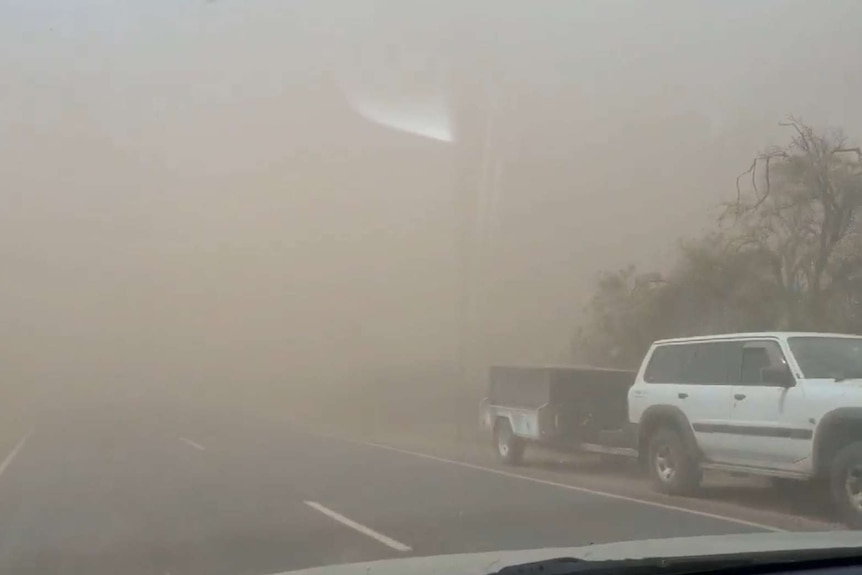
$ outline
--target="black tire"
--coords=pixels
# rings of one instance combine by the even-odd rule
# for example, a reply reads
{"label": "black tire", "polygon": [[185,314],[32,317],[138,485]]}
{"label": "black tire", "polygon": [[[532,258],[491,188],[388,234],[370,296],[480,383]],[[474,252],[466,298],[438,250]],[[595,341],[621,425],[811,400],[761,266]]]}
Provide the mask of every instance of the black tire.
{"label": "black tire", "polygon": [[650,478],[655,489],[660,492],[673,495],[683,495],[695,493],[702,479],[702,473],[695,457],[689,451],[679,433],[669,428],[661,428],[651,436],[648,446],[648,462]]}
{"label": "black tire", "polygon": [[508,420],[502,418],[498,419],[494,429],[494,435],[495,449],[499,460],[506,465],[519,465],[522,461],[525,448],[524,440],[515,435]]}
{"label": "black tire", "polygon": [[830,469],[830,488],[832,499],[843,522],[851,529],[862,529],[862,442],[856,442],[845,447],[838,451],[832,461]]}

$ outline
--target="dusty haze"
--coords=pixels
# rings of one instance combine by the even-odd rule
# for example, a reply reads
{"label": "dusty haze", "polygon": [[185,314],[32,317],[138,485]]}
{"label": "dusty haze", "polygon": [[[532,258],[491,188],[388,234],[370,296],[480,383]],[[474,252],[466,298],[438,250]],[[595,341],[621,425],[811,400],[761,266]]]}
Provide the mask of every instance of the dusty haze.
{"label": "dusty haze", "polygon": [[713,225],[715,205],[725,198],[753,153],[782,136],[774,126],[789,113],[862,136],[860,55],[862,4],[856,1],[478,2],[218,0],[197,1],[0,0],[0,257],[5,271],[0,293],[4,383],[10,396],[25,388],[45,397],[61,390],[171,389],[206,394],[264,397],[394,378],[409,385],[454,366],[460,311],[459,222],[475,222],[485,243],[471,262],[477,311],[470,342],[475,354],[487,361],[565,361],[572,330],[598,271],[631,263],[648,267],[665,265],[677,239]]}

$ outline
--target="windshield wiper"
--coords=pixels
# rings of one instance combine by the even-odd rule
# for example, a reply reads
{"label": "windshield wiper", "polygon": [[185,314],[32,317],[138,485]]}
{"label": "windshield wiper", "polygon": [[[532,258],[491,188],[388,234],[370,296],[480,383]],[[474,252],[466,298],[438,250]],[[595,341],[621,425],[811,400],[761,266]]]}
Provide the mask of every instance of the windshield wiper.
{"label": "windshield wiper", "polygon": [[850,379],[862,379],[862,373],[856,372],[855,373],[845,374],[834,377],[834,382],[839,382]]}
{"label": "windshield wiper", "polygon": [[856,548],[843,548],[757,552],[685,557],[665,557],[633,559],[593,561],[564,557],[504,567],[492,575],[696,575],[757,575],[773,573],[777,571],[786,572],[862,565],[862,547]]}

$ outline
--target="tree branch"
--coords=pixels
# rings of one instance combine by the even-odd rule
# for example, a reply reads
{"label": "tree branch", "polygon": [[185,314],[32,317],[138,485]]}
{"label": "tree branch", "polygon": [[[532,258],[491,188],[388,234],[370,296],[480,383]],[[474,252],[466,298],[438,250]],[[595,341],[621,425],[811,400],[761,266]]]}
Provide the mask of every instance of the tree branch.
{"label": "tree branch", "polygon": [[806,153],[811,153],[810,144],[808,140],[808,130],[803,130],[800,124],[804,125],[795,118],[791,117],[785,122],[779,122],[779,126],[786,127],[792,127],[797,133],[800,141],[800,145]]}
{"label": "tree branch", "polygon": [[752,173],[752,179],[756,190],[756,183],[754,180],[754,173],[756,169],[757,158],[755,158],[748,169],[737,176],[736,180],[737,196],[736,204],[738,209],[741,201],[741,191],[739,182],[742,177],[749,173]]}
{"label": "tree branch", "polygon": [[834,148],[833,153],[855,153],[858,161],[862,162],[862,148],[858,147],[849,148],[845,147],[839,147],[835,149]]}

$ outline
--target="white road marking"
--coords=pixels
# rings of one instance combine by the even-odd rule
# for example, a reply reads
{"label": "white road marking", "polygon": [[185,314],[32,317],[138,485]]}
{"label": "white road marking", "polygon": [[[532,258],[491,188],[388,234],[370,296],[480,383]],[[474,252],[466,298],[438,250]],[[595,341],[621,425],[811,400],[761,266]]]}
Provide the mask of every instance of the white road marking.
{"label": "white road marking", "polygon": [[30,430],[22,437],[12,450],[0,464],[0,475],[2,475],[14,459],[24,446],[27,440],[33,432],[33,430]]}
{"label": "white road marking", "polygon": [[206,449],[204,446],[190,439],[184,437],[180,437],[180,440],[190,446],[196,449],[203,451]]}
{"label": "white road marking", "polygon": [[386,450],[416,457],[494,474],[502,476],[589,494],[617,500],[630,502],[667,510],[681,512],[773,532],[786,532],[787,530],[773,526],[732,517],[638,498],[619,494],[592,489],[533,477],[484,466],[413,451],[382,444],[329,435],[308,431],[312,434],[327,438]]}
{"label": "white road marking", "polygon": [[305,501],[304,503],[323,514],[387,546],[400,552],[408,552],[412,550],[411,547],[378,532],[370,528],[356,522],[314,501]]}

